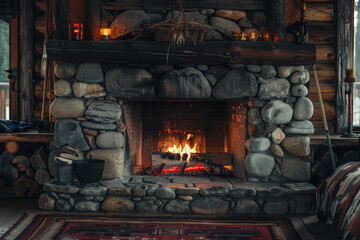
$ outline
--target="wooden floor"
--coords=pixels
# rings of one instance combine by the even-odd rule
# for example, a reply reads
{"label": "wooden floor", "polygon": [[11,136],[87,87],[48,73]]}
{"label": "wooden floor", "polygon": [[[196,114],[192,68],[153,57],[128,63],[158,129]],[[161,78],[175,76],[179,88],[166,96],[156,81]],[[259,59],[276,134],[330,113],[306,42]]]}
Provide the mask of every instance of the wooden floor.
{"label": "wooden floor", "polygon": [[[0,237],[14,224],[19,220],[19,219],[26,211],[33,210],[37,210],[37,198],[18,198],[16,199],[0,199]],[[314,234],[316,234],[316,240],[334,240],[338,239],[336,231],[330,224],[319,223],[315,215],[310,217],[305,217],[306,221]]]}
{"label": "wooden floor", "polygon": [[37,199],[35,198],[18,198],[16,199],[0,199],[0,236],[6,232],[26,211],[31,210],[37,209]]}

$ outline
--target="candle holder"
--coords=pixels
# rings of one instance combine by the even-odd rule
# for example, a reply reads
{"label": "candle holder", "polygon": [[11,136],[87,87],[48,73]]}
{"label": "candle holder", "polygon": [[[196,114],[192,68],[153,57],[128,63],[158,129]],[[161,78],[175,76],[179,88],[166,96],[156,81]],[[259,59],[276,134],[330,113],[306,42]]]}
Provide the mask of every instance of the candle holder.
{"label": "candle holder", "polygon": [[84,29],[83,24],[79,23],[69,24],[69,34],[70,40],[79,41],[83,40],[83,33]]}
{"label": "candle holder", "polygon": [[100,40],[103,41],[110,41],[111,39],[111,29],[109,28],[101,28],[100,31]]}
{"label": "candle holder", "polygon": [[263,40],[262,35],[262,33],[257,32],[256,35],[256,40],[258,41],[262,41]]}
{"label": "candle holder", "polygon": [[247,34],[245,32],[241,32],[240,37],[240,41],[246,41],[247,39]]}
{"label": "candle holder", "polygon": [[263,34],[263,40],[267,42],[271,41],[271,34],[268,32],[267,32]]}
{"label": "candle holder", "polygon": [[346,90],[346,94],[348,95],[349,110],[348,115],[349,113],[348,122],[348,128],[347,133],[343,134],[342,137],[353,138],[357,138],[359,134],[353,133],[353,89],[353,83],[357,81],[357,80],[354,75],[354,68],[347,68],[346,71],[347,78],[346,76],[345,81],[346,82],[349,84],[349,88],[347,92]]}
{"label": "candle holder", "polygon": [[257,40],[256,37],[256,33],[255,32],[251,32],[250,35],[250,36],[249,40],[252,41],[256,41]]}
{"label": "candle holder", "polygon": [[231,39],[234,41],[239,40],[239,38],[240,32],[234,31],[232,31],[231,34]]}

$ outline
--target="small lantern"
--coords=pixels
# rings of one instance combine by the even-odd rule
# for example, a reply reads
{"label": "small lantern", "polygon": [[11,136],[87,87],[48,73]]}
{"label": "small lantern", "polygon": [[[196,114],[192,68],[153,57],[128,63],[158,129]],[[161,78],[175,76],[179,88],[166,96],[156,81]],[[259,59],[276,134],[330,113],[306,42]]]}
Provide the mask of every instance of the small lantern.
{"label": "small lantern", "polygon": [[69,34],[70,40],[80,41],[83,40],[83,30],[84,32],[83,24],[79,23],[69,24]]}
{"label": "small lantern", "polygon": [[258,32],[256,34],[256,40],[258,41],[262,41],[263,39],[262,38],[262,34]]}
{"label": "small lantern", "polygon": [[240,36],[240,40],[242,41],[246,41],[247,39],[247,34],[244,32],[242,32]]}
{"label": "small lantern", "polygon": [[231,34],[231,39],[234,41],[239,40],[239,38],[240,32],[234,31],[232,31]]}
{"label": "small lantern", "polygon": [[252,41],[256,41],[256,33],[255,32],[251,32],[250,37],[250,39],[248,40]]}
{"label": "small lantern", "polygon": [[100,31],[100,40],[103,41],[107,41],[111,40],[111,29],[109,28],[101,28]]}
{"label": "small lantern", "polygon": [[266,41],[271,41],[271,34],[268,32],[266,32],[263,36],[263,40]]}

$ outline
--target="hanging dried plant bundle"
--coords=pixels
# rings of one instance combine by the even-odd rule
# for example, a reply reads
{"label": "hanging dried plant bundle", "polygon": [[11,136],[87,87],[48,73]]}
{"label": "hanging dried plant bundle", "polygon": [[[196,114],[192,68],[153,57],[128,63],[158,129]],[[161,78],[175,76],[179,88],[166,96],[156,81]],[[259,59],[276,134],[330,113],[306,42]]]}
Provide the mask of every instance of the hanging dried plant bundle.
{"label": "hanging dried plant bundle", "polygon": [[[175,45],[180,46],[186,43],[184,41],[190,40],[194,42],[194,44],[198,41],[202,41],[203,37],[205,31],[214,28],[211,26],[202,24],[198,22],[192,21],[187,21],[184,9],[182,5],[181,0],[178,1],[182,14],[179,18],[173,18],[160,22],[150,25],[142,30],[149,30],[155,33],[155,39],[164,41],[168,40],[172,41]],[[172,8],[172,16],[174,16],[174,11]],[[172,0],[172,7],[174,4],[174,0]]]}
{"label": "hanging dried plant bundle", "polygon": [[153,31],[153,32],[162,33],[166,35],[170,35],[171,41],[178,46],[180,46],[184,44],[186,40],[190,40],[196,43],[196,40],[193,35],[193,32],[197,31],[201,31],[203,32],[209,29],[212,29],[212,27],[208,25],[201,24],[197,22],[190,21],[186,21],[186,19],[183,14],[183,16],[182,17],[175,19],[169,19],[165,21],[153,24],[146,29]]}

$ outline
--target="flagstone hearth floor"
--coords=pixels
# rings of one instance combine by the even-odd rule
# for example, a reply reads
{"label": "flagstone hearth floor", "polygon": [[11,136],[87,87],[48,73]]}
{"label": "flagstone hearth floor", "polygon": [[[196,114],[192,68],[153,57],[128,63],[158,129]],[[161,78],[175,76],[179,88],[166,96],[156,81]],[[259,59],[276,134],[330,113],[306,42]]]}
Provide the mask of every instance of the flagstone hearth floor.
{"label": "flagstone hearth floor", "polygon": [[115,180],[101,181],[100,183],[83,185],[76,180],[69,186],[57,185],[57,179],[52,179],[43,186],[44,193],[39,197],[39,207],[44,210],[74,211],[101,211],[112,212],[163,213],[209,215],[219,215],[268,217],[285,215],[296,216],[313,215],[315,199],[314,192],[316,187],[308,183],[284,183],[244,182],[240,179],[234,178],[206,177],[192,177],[170,176],[166,177],[144,176],[130,176]]}

